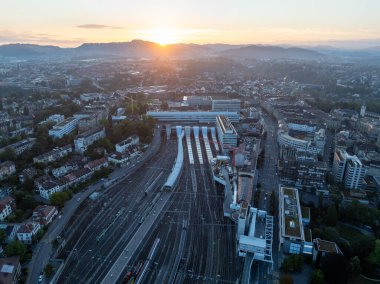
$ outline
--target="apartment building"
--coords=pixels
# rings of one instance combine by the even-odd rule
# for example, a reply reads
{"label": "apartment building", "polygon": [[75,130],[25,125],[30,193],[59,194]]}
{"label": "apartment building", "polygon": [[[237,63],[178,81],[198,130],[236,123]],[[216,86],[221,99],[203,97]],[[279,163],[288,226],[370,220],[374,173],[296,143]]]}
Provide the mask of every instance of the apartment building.
{"label": "apartment building", "polygon": [[216,127],[218,135],[219,141],[221,144],[223,149],[226,150],[237,146],[237,141],[238,135],[234,127],[228,118],[228,117],[220,115],[222,116],[216,116]]}
{"label": "apartment building", "polygon": [[97,128],[92,129],[81,134],[76,137],[74,141],[75,148],[75,152],[82,153],[86,151],[88,147],[96,141],[106,136],[104,128],[97,127]]}

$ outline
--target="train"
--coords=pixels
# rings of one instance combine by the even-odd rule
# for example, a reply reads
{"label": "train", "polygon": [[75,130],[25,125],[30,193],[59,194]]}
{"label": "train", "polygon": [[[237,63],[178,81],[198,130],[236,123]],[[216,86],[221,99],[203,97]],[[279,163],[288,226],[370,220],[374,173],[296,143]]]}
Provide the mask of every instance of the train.
{"label": "train", "polygon": [[141,261],[131,270],[127,272],[123,279],[123,283],[126,284],[133,284],[140,274],[143,267],[144,263],[145,262]]}

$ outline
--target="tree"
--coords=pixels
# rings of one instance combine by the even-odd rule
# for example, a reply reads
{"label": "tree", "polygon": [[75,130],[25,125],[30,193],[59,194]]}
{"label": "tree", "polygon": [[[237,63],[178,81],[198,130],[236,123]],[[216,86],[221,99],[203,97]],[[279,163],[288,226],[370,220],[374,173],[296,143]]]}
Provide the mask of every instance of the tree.
{"label": "tree", "polygon": [[53,268],[52,263],[51,265],[50,263],[46,265],[44,269],[44,272],[47,278],[50,278],[53,274],[54,270],[54,266]]}
{"label": "tree", "polygon": [[380,266],[380,240],[378,239],[377,238],[374,249],[373,250],[368,257],[368,262],[373,265],[378,266]]}
{"label": "tree", "polygon": [[358,256],[354,256],[356,257],[351,258],[348,264],[348,268],[350,273],[350,277],[353,278],[355,278],[359,276],[361,272],[361,264],[360,260]]}
{"label": "tree", "polygon": [[29,108],[26,106],[24,106],[23,111],[24,116],[25,115],[29,115]]}
{"label": "tree", "polygon": [[16,240],[14,241],[13,241],[7,245],[5,250],[8,257],[13,256],[19,256],[21,260],[23,260],[27,251],[27,247],[24,244],[17,240]]}
{"label": "tree", "polygon": [[339,242],[340,238],[340,235],[336,228],[330,227],[326,227],[323,232],[323,238],[326,240],[334,242]]}
{"label": "tree", "polygon": [[281,276],[280,280],[280,284],[293,284],[294,282],[293,277],[290,275],[285,275]]}
{"label": "tree", "polygon": [[281,266],[281,270],[284,272],[301,272],[303,268],[304,260],[302,255],[298,254],[293,254],[284,259],[284,260]]}
{"label": "tree", "polygon": [[323,216],[324,205],[323,202],[323,195],[320,193],[318,197],[318,205],[319,211],[321,216]]}
{"label": "tree", "polygon": [[10,147],[7,147],[0,155],[0,160],[5,161],[9,160],[11,161],[15,161],[17,157],[14,149]]}
{"label": "tree", "polygon": [[7,236],[6,232],[2,229],[0,229],[0,244],[3,244],[5,241],[7,237]]}
{"label": "tree", "polygon": [[276,213],[276,198],[274,190],[273,190],[270,196],[269,205],[269,211],[272,216],[274,216]]}
{"label": "tree", "polygon": [[328,254],[324,256],[323,256],[321,260],[321,266],[325,279],[326,283],[342,284],[346,284],[348,280],[347,273],[348,269],[347,265],[347,261],[345,257],[343,255],[339,254]]}
{"label": "tree", "polygon": [[50,197],[50,201],[52,205],[57,206],[61,208],[63,207],[66,201],[70,199],[70,195],[66,192],[55,192],[57,193],[53,193]]}
{"label": "tree", "polygon": [[258,208],[260,200],[261,191],[260,189],[256,189],[254,196],[254,202],[253,200],[254,206],[254,207]]}
{"label": "tree", "polygon": [[166,111],[169,109],[168,103],[167,102],[163,102],[161,105],[161,110]]}
{"label": "tree", "polygon": [[336,226],[337,222],[337,213],[336,208],[334,204],[330,204],[328,208],[325,217],[325,222],[327,226],[332,226],[332,227]]}
{"label": "tree", "polygon": [[360,258],[364,258],[368,257],[368,256],[374,248],[375,246],[375,241],[376,241],[374,237],[365,235],[358,235],[350,241],[351,252],[350,256],[357,256]]}
{"label": "tree", "polygon": [[324,277],[323,272],[319,269],[315,269],[311,275],[310,282],[310,284],[322,284],[326,283],[324,281]]}

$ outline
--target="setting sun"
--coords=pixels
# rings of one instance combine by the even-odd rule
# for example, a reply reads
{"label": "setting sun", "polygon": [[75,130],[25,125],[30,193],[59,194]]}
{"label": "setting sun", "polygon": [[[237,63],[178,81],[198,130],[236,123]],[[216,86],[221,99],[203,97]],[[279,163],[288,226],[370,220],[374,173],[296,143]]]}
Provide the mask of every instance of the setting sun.
{"label": "setting sun", "polygon": [[164,45],[176,43],[180,42],[181,38],[180,34],[177,30],[169,29],[151,29],[153,30],[148,30],[143,32],[142,34],[142,38],[159,44]]}

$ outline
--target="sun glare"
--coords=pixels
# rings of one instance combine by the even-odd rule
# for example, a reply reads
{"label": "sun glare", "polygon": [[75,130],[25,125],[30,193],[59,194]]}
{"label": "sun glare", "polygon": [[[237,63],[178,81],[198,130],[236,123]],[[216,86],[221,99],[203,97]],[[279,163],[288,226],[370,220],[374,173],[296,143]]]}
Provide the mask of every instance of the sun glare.
{"label": "sun glare", "polygon": [[168,44],[178,43],[180,39],[179,33],[174,30],[166,29],[154,29],[146,32],[146,38],[151,41],[152,41],[164,46]]}

